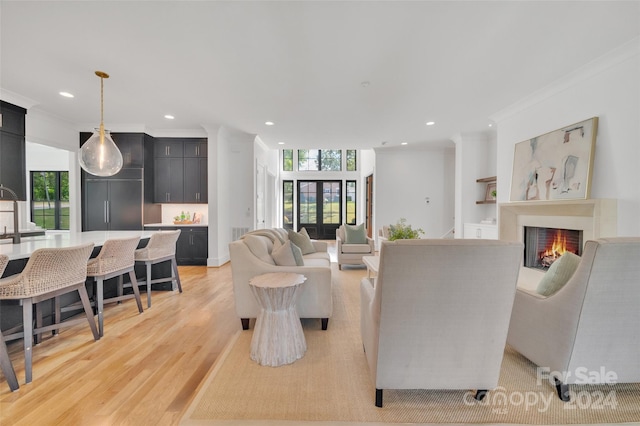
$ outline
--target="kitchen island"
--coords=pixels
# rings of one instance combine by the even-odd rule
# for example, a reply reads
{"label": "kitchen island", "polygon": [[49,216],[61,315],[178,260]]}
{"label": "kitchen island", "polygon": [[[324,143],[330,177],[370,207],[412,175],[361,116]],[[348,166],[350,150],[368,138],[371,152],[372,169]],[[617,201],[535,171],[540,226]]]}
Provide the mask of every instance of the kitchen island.
{"label": "kitchen island", "polygon": [[130,231],[105,231],[71,232],[47,231],[45,235],[21,238],[21,243],[14,245],[10,239],[0,240],[0,254],[4,254],[8,256],[10,261],[24,259],[28,259],[35,250],[41,248],[58,248],[75,246],[89,243],[93,243],[95,247],[101,247],[106,240],[110,239],[140,236],[141,240],[146,240],[154,233],[159,232],[156,230],[134,230]]}
{"label": "kitchen island", "polygon": [[[59,248],[76,246],[91,243],[95,244],[92,257],[97,255],[106,240],[111,239],[140,236],[141,240],[138,246],[140,248],[146,246],[151,235],[162,231],[154,230],[133,230],[129,231],[105,231],[71,232],[47,231],[43,236],[23,237],[20,244],[13,244],[11,239],[0,240],[0,253],[9,256],[9,263],[2,277],[19,273],[23,270],[32,253],[39,248]],[[16,301],[3,299],[0,303],[0,329],[5,330],[15,327],[22,323],[22,309]],[[167,277],[171,275],[170,262],[154,265],[154,276]],[[60,300],[63,307],[78,300],[74,295],[63,295]],[[49,303],[44,302],[45,325],[52,321],[47,317],[53,313]],[[136,265],[136,273],[138,277],[144,276],[145,272],[144,265]],[[171,286],[169,281],[166,285],[154,286],[154,290],[162,289],[170,290]],[[88,280],[89,294],[92,295],[93,291],[90,279]],[[118,278],[111,278],[114,282]]]}

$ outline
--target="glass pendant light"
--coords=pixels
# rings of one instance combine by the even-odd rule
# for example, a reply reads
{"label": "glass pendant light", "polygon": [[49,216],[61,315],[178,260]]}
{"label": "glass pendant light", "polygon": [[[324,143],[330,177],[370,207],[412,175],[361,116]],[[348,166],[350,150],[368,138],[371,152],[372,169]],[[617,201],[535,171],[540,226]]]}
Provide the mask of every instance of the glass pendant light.
{"label": "glass pendant light", "polygon": [[100,126],[83,145],[81,149],[79,161],[80,165],[87,173],[98,176],[113,176],[121,170],[123,163],[123,156],[111,137],[108,130],[104,130],[103,115],[103,78],[109,78],[109,75],[101,71],[96,71],[95,74],[100,77],[101,85],[101,107]]}

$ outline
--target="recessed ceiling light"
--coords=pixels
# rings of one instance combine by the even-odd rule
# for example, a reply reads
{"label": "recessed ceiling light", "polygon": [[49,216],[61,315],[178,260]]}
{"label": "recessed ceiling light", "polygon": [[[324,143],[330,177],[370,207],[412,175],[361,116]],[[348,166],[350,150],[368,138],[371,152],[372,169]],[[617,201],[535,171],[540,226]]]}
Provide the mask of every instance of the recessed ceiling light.
{"label": "recessed ceiling light", "polygon": [[282,142],[278,142],[279,145],[283,145],[286,143]]}
{"label": "recessed ceiling light", "polygon": [[409,143],[406,142],[402,142],[401,145],[406,145]]}
{"label": "recessed ceiling light", "polygon": [[175,117],[173,115],[167,114],[163,116],[165,117],[164,118],[171,120],[173,120]]}
{"label": "recessed ceiling light", "polygon": [[266,120],[265,125],[270,126],[274,125],[275,123],[271,121],[267,121]]}
{"label": "recessed ceiling light", "polygon": [[489,127],[493,127],[493,123],[489,123],[488,125]]}
{"label": "recessed ceiling light", "polygon": [[59,92],[60,95],[64,97],[70,98],[74,98],[74,95],[68,92],[60,91],[62,92]]}
{"label": "recessed ceiling light", "polygon": [[430,121],[426,123],[427,126],[431,126],[435,124],[435,123],[434,121]]}

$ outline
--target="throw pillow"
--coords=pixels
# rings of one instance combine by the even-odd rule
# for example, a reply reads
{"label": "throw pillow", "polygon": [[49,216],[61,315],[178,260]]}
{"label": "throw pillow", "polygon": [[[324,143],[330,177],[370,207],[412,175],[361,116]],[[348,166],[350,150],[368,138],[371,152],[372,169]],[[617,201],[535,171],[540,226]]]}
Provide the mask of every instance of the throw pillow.
{"label": "throw pillow", "polygon": [[311,238],[310,237],[305,227],[304,227],[300,229],[299,233],[302,235],[306,236],[307,238]]}
{"label": "throw pillow", "polygon": [[314,253],[316,252],[315,248],[312,243],[309,237],[303,234],[296,232],[290,229],[288,233],[289,240],[301,249],[303,255]]}
{"label": "throw pillow", "polygon": [[364,223],[363,223],[359,225],[353,225],[345,224],[345,243],[350,244],[367,244],[367,237],[365,232]]}
{"label": "throw pillow", "polygon": [[573,253],[569,252],[566,252],[558,258],[549,268],[538,285],[536,292],[544,296],[549,296],[555,293],[563,287],[573,275],[580,262],[581,258]]}
{"label": "throw pillow", "polygon": [[299,247],[287,240],[285,243],[274,249],[272,253],[272,257],[276,265],[281,266],[303,266],[304,264],[302,253]]}

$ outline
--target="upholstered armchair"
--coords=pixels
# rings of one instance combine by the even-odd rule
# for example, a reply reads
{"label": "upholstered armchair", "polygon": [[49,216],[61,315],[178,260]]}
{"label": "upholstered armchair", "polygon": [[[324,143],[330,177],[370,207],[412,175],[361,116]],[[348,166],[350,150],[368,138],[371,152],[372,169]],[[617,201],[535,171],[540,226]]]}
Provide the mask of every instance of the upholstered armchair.
{"label": "upholstered armchair", "polygon": [[[359,265],[363,264],[362,257],[375,255],[375,243],[373,239],[367,236],[363,223],[358,227],[343,224],[338,229],[336,233],[336,246],[338,266],[341,270],[343,264],[352,265]],[[360,234],[358,237],[350,239],[350,230],[354,230],[352,235]],[[346,227],[352,227],[347,230]]]}
{"label": "upholstered armchair", "polygon": [[569,400],[569,385],[588,383],[584,379],[588,375],[590,384],[605,383],[615,374],[615,383],[631,383],[640,382],[640,238],[604,238],[586,242],[580,261],[573,275],[562,288],[552,295],[545,297],[533,292],[517,288],[508,334],[507,343],[538,366],[540,374],[549,374],[549,384],[555,383],[559,397],[565,401]]}
{"label": "upholstered armchair", "polygon": [[376,278],[363,278],[361,282],[361,335],[372,381],[376,390],[376,406],[382,407],[383,389],[476,389],[476,399],[482,399],[488,390],[497,386],[523,248],[522,243],[493,240],[414,239],[408,240],[384,241],[381,246],[379,270]]}

